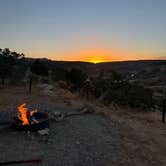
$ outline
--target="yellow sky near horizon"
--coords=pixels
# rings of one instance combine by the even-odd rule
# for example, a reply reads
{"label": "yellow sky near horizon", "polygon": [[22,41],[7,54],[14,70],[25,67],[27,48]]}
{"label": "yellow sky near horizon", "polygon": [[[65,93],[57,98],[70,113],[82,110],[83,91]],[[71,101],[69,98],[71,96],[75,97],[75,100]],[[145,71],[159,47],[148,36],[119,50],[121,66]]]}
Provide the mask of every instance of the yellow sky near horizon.
{"label": "yellow sky near horizon", "polygon": [[53,51],[49,53],[42,53],[42,55],[37,52],[31,52],[27,54],[29,56],[34,58],[43,57],[41,58],[46,58],[54,60],[63,61],[81,61],[97,63],[102,62],[118,61],[135,60],[154,59],[158,59],[155,57],[162,57],[162,59],[164,59],[163,57],[165,57],[166,53],[160,53],[144,52],[140,52],[124,50],[111,50],[103,48],[100,48],[96,49],[96,48],[94,49],[76,50],[65,52],[62,51],[58,53],[52,53],[55,51]]}

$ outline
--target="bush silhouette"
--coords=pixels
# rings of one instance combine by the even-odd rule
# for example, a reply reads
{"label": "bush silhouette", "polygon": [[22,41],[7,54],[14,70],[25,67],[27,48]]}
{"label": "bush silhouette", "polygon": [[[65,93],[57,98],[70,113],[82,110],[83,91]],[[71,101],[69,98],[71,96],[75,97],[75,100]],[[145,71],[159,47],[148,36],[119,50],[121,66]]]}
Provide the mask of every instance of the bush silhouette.
{"label": "bush silhouette", "polygon": [[[95,91],[95,95],[98,99],[100,96],[105,103],[109,103],[114,102],[121,105],[128,105],[132,107],[136,107],[147,108],[151,108],[154,106],[154,102],[152,98],[153,93],[152,90],[151,90],[140,85],[135,83],[131,83],[123,78],[116,74],[116,77],[114,77],[114,76],[108,79],[96,79],[94,82]],[[102,96],[103,94],[103,98]]]}
{"label": "bush silhouette", "polygon": [[77,90],[81,88],[83,86],[84,82],[87,77],[87,75],[80,70],[75,68],[72,68],[67,74],[67,81],[73,85],[72,88],[72,90]]}
{"label": "bush silhouette", "polygon": [[31,71],[35,74],[43,76],[47,76],[48,74],[48,70],[44,62],[43,62],[39,60],[35,60],[32,64],[31,67]]}

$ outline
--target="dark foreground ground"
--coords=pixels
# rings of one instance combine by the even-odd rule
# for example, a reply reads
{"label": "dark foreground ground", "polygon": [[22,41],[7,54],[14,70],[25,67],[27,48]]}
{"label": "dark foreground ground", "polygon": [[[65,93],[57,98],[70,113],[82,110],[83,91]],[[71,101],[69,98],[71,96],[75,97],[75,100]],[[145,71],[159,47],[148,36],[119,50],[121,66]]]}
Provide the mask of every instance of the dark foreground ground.
{"label": "dark foreground ground", "polygon": [[[16,131],[0,125],[0,162],[7,161],[37,158],[42,158],[42,162],[38,164],[18,164],[20,165],[62,166],[109,166],[113,165],[146,166],[162,166],[166,165],[166,134],[165,125],[162,125],[156,117],[149,114],[143,116],[139,114],[127,113],[122,111],[112,112],[107,115],[107,111],[113,111],[109,108],[94,107],[97,109],[97,113],[90,114],[70,117],[66,118],[64,121],[58,122],[51,122],[49,135],[43,136],[36,133],[29,133]],[[49,95],[44,95],[37,90],[33,94],[29,95],[26,94],[23,89],[17,88],[10,88],[1,90],[0,101],[0,121],[11,119],[16,113],[16,109],[19,104],[26,102],[30,108],[37,108],[43,110],[68,112],[73,111],[80,100],[78,101],[71,102],[70,97],[65,97],[56,93],[56,94],[50,97]]]}
{"label": "dark foreground ground", "polygon": [[93,165],[98,166],[111,164],[118,156],[118,151],[116,148],[120,140],[118,133],[118,127],[111,123],[106,120],[102,117],[94,115],[87,115],[83,116],[76,116],[65,120],[65,121],[57,123],[52,123],[50,133],[48,136],[42,136],[36,133],[32,133],[28,137],[27,133],[23,132],[9,131],[1,132],[0,143],[0,154],[1,152],[0,161],[7,161],[19,159],[42,158],[43,160],[42,164],[37,165],[54,166],[86,166],[91,166]]}

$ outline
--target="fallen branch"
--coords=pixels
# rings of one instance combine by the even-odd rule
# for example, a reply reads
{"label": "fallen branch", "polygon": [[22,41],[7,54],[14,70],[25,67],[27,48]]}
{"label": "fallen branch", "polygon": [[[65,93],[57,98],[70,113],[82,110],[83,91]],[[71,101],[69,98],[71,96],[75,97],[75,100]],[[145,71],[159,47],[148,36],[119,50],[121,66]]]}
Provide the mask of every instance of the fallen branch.
{"label": "fallen branch", "polygon": [[60,122],[62,121],[66,118],[72,116],[77,116],[85,114],[87,114],[95,112],[94,108],[90,105],[86,105],[84,106],[79,109],[78,110],[65,113],[57,112],[52,112],[54,113],[50,114],[50,118],[49,119],[54,121],[56,122]]}

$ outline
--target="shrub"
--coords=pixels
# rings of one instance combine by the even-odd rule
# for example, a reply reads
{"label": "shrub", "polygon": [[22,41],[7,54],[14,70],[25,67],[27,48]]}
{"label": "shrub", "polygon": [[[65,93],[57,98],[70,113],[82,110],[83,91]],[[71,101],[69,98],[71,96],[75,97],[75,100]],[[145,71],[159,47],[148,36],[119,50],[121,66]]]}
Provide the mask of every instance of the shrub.
{"label": "shrub", "polygon": [[72,68],[67,74],[67,79],[68,83],[72,84],[73,85],[71,90],[76,90],[80,89],[83,85],[85,80],[87,77],[87,75],[80,70],[75,68]]}
{"label": "shrub", "polygon": [[153,91],[140,85],[135,83],[136,84],[131,83],[124,79],[120,79],[118,75],[118,79],[114,77],[113,77],[109,79],[96,79],[94,82],[95,95],[97,98],[102,96],[103,95],[102,99],[105,103],[109,103],[114,102],[121,105],[127,105],[131,107],[151,108],[155,105],[154,104],[152,97]]}
{"label": "shrub", "polygon": [[48,70],[44,62],[43,62],[39,60],[35,60],[32,64],[31,67],[31,71],[35,74],[43,76],[47,76],[48,74]]}
{"label": "shrub", "polygon": [[67,71],[64,69],[60,68],[56,68],[52,73],[52,77],[53,81],[57,81],[61,80],[66,81],[67,79]]}

